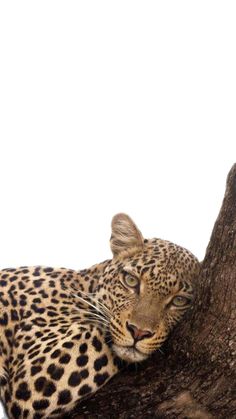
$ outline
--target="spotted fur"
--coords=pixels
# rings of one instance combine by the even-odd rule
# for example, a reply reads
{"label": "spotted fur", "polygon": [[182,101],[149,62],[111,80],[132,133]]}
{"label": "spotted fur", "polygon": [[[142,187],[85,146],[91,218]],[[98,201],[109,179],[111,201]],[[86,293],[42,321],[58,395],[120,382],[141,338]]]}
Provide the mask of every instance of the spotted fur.
{"label": "spotted fur", "polygon": [[158,239],[145,240],[131,219],[126,214],[118,214],[113,219],[112,226],[111,247],[114,257],[89,269],[78,271],[40,267],[23,267],[16,269],[2,269],[0,279],[0,395],[10,418],[25,419],[55,418],[72,409],[78,401],[99,389],[120,369],[121,359],[130,362],[143,361],[164,342],[173,326],[180,320],[192,301],[194,279],[198,272],[199,264],[196,258],[187,250],[172,243]]}

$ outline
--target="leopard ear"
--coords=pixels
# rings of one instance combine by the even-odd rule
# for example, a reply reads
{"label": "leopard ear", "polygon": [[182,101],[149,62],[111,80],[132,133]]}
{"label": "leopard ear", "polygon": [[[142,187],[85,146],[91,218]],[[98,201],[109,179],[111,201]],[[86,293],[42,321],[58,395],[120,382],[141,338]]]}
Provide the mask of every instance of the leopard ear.
{"label": "leopard ear", "polygon": [[119,213],[113,217],[112,222],[112,233],[110,241],[111,247],[112,252],[114,256],[118,256],[121,252],[130,250],[130,248],[136,248],[141,249],[143,246],[143,238],[141,233],[138,229],[135,224],[129,216],[123,213]]}

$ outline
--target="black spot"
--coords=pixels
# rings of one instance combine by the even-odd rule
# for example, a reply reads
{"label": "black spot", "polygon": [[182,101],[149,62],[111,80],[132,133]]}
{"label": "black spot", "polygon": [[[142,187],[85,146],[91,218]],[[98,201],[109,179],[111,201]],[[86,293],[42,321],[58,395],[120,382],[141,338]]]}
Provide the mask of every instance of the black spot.
{"label": "black spot", "polygon": [[37,288],[41,287],[41,286],[43,282],[42,280],[38,279],[39,280],[34,280],[34,286]]}
{"label": "black spot", "polygon": [[40,268],[35,268],[34,272],[31,274],[35,276],[40,276]]}
{"label": "black spot", "polygon": [[12,331],[10,329],[6,329],[5,331],[5,335],[8,339],[9,338],[12,336]]}
{"label": "black spot", "polygon": [[96,336],[94,336],[92,342],[93,345],[97,352],[100,352],[102,348],[102,344],[98,339]]}
{"label": "black spot", "polygon": [[51,351],[52,349],[52,347],[48,346],[43,350],[43,353],[47,353]]}
{"label": "black spot", "polygon": [[57,312],[53,311],[49,311],[48,310],[47,315],[51,317],[56,317],[57,316]]}
{"label": "black spot", "polygon": [[45,397],[49,397],[56,391],[56,387],[52,381],[47,381],[47,382],[44,389],[43,394]]}
{"label": "black spot", "polygon": [[0,379],[0,386],[3,387],[7,384],[8,381],[6,377],[5,376],[1,376]]}
{"label": "black spot", "polygon": [[80,340],[82,335],[81,333],[76,335],[75,336],[74,334],[73,339]]}
{"label": "black spot", "polygon": [[92,293],[94,291],[93,286],[94,288],[94,282],[95,281],[91,280],[89,286],[88,291]]}
{"label": "black spot", "polygon": [[60,356],[61,352],[59,349],[57,349],[51,354],[51,358],[56,358]]}
{"label": "black spot", "polygon": [[43,307],[39,307],[35,304],[33,304],[32,303],[31,308],[35,313],[43,314],[45,312],[45,308]]}
{"label": "black spot", "polygon": [[68,364],[71,358],[72,357],[68,354],[65,354],[61,356],[59,360],[60,363],[63,364]]}
{"label": "black spot", "polygon": [[22,372],[15,376],[15,379],[16,383],[19,379],[23,379],[25,377],[26,373],[26,371],[22,371]]}
{"label": "black spot", "polygon": [[44,414],[36,413],[33,415],[33,419],[42,419],[44,416]]}
{"label": "black spot", "polygon": [[6,287],[7,283],[5,280],[1,280],[0,282],[0,286],[4,287],[5,285]]}
{"label": "black spot", "polygon": [[61,405],[65,405],[69,403],[72,399],[71,394],[69,390],[64,390],[60,392],[59,391],[58,399],[58,403],[56,404]]}
{"label": "black spot", "polygon": [[74,343],[72,342],[65,342],[61,345],[64,347],[69,349],[73,347],[74,345]]}
{"label": "black spot", "polygon": [[[55,282],[52,280],[49,281],[49,285],[51,288],[55,288]],[[52,274],[51,277],[55,278],[59,275],[56,274]]]}
{"label": "black spot", "polygon": [[11,299],[11,303],[13,307],[16,307],[17,305],[17,300],[15,299]]}
{"label": "black spot", "polygon": [[22,331],[30,331],[32,329],[32,325],[31,324],[27,324],[22,327]]}
{"label": "black spot", "polygon": [[28,310],[24,312],[24,317],[26,318],[30,318],[28,317],[32,316],[32,311]]}
{"label": "black spot", "polygon": [[74,387],[75,386],[79,385],[81,381],[81,379],[80,372],[79,374],[76,370],[75,372],[71,373],[70,378],[69,376],[68,383],[69,385]]}
{"label": "black spot", "polygon": [[38,337],[38,338],[43,336],[43,333],[38,331],[38,332],[35,333],[35,336]]}
{"label": "black spot", "polygon": [[89,339],[91,336],[90,332],[86,332],[85,337],[85,339]]}
{"label": "black spot", "polygon": [[53,272],[54,269],[51,267],[47,267],[45,268],[44,269],[45,274],[46,273]]}
{"label": "black spot", "polygon": [[42,391],[44,387],[46,382],[46,378],[42,376],[40,376],[35,382],[34,384],[35,386],[36,391],[40,392]]}
{"label": "black spot", "polygon": [[46,321],[45,319],[41,317],[36,317],[38,318],[32,319],[32,323],[40,327],[42,327],[46,325]]}
{"label": "black spot", "polygon": [[17,403],[13,403],[12,407],[11,408],[11,412],[14,419],[19,419],[20,415],[21,417],[21,411],[22,413],[21,409]]}
{"label": "black spot", "polygon": [[50,364],[47,370],[48,374],[50,375],[52,379],[57,380],[59,380],[62,376],[64,372],[64,369],[59,367],[55,367],[57,366],[54,364]]}
{"label": "black spot", "polygon": [[10,305],[9,304],[8,300],[4,300],[3,298],[0,298],[0,302],[6,307]]}
{"label": "black spot", "polygon": [[30,354],[31,354],[41,347],[41,344],[37,344],[33,346],[28,352]]}
{"label": "black spot", "polygon": [[98,385],[96,386],[100,386],[105,383],[105,381],[109,378],[109,374],[107,373],[103,373],[105,374],[96,374],[94,378],[94,382]]}
{"label": "black spot", "polygon": [[33,402],[33,408],[36,410],[41,410],[47,408],[49,405],[49,401],[46,399],[40,399],[42,400],[37,400]]}
{"label": "black spot", "polygon": [[6,404],[10,402],[11,398],[11,396],[8,390],[6,390],[4,394],[5,400],[5,402]]}
{"label": "black spot", "polygon": [[18,400],[22,400],[27,401],[31,397],[31,393],[28,388],[28,384],[25,382],[21,382],[17,390],[16,391],[16,397]]}
{"label": "black spot", "polygon": [[49,296],[44,290],[39,290],[41,291],[38,291],[40,295],[41,293],[42,298],[48,298]]}
{"label": "black spot", "polygon": [[4,313],[2,318],[0,318],[0,325],[7,325],[8,323],[8,318],[7,313]]}
{"label": "black spot", "polygon": [[25,349],[29,349],[34,343],[34,341],[29,341],[31,342],[27,342],[23,344],[22,348]]}
{"label": "black spot", "polygon": [[108,363],[108,359],[106,355],[101,356],[100,358],[96,359],[94,363],[94,367],[96,371],[100,371],[102,368],[103,367],[107,365]]}
{"label": "black spot", "polygon": [[30,359],[32,359],[40,353],[40,350],[38,350],[33,352],[27,357]]}
{"label": "black spot", "polygon": [[53,339],[51,340],[50,341],[50,345],[54,345],[54,348],[57,343],[58,343],[58,339]]}
{"label": "black spot", "polygon": [[19,269],[21,269],[17,272],[22,273],[20,272],[24,273],[28,273],[29,271],[27,266],[20,266]]}
{"label": "black spot", "polygon": [[23,418],[26,419],[27,418],[29,414],[29,410],[28,409],[24,409],[23,414]]}
{"label": "black spot", "polygon": [[38,363],[43,364],[46,358],[44,357],[46,356],[41,356],[43,357],[40,357],[32,361],[32,364],[35,365]]}
{"label": "black spot", "polygon": [[11,312],[11,320],[16,321],[20,320],[19,319],[18,314],[16,310],[12,309]]}
{"label": "black spot", "polygon": [[78,366],[85,366],[88,362],[88,356],[86,355],[82,355],[78,357],[76,361]]}
{"label": "black spot", "polygon": [[54,410],[50,413],[53,415],[57,415],[62,412],[62,408],[59,408]]}
{"label": "black spot", "polygon": [[79,350],[81,354],[87,353],[86,352],[88,348],[87,344],[86,343],[82,343],[84,344],[81,344]]}
{"label": "black spot", "polygon": [[52,298],[51,301],[53,304],[59,304],[59,300],[58,300],[54,298]]}
{"label": "black spot", "polygon": [[113,360],[113,364],[120,370],[124,368],[124,361],[117,357],[116,356]]}
{"label": "black spot", "polygon": [[48,336],[42,337],[41,341],[43,342],[49,340],[51,340],[51,343],[52,341],[52,337],[54,337],[54,339],[57,335],[52,333],[50,334],[46,335]]}
{"label": "black spot", "polygon": [[38,298],[34,298],[33,300],[33,303],[41,303],[41,299],[37,297]]}
{"label": "black spot", "polygon": [[89,375],[89,373],[87,369],[82,369],[84,370],[80,371],[80,374],[83,379],[87,378]]}
{"label": "black spot", "polygon": [[83,385],[80,389],[79,391],[79,395],[83,396],[91,392],[92,390],[92,388],[91,387],[87,385]]}
{"label": "black spot", "polygon": [[40,366],[32,366],[31,369],[31,376],[34,376],[35,375],[42,370],[42,367]]}
{"label": "black spot", "polygon": [[63,293],[60,293],[60,298],[67,298],[68,297],[67,294]]}

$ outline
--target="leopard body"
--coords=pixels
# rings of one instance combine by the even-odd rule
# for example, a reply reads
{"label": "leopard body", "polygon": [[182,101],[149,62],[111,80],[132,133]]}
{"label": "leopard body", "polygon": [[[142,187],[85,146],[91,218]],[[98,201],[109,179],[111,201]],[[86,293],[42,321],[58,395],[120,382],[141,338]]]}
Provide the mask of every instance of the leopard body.
{"label": "leopard body", "polygon": [[200,264],[189,251],[168,241],[158,239],[144,240],[141,233],[131,219],[125,214],[118,214],[113,218],[112,227],[111,246],[113,258],[83,271],[76,271],[62,268],[58,269],[40,266],[3,269],[0,275],[0,395],[9,417],[16,419],[33,419],[61,417],[65,412],[71,411],[80,400],[96,391],[120,370],[123,360],[127,362],[138,362],[145,359],[163,344],[175,324],[179,321],[192,302],[194,285]]}

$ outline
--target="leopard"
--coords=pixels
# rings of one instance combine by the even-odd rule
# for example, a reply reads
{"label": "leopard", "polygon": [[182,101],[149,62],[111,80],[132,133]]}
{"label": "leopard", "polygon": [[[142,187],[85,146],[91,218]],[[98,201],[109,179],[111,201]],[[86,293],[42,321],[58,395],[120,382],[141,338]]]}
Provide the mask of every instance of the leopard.
{"label": "leopard", "polygon": [[59,418],[71,411],[85,398],[89,397],[106,383],[127,364],[138,363],[145,360],[161,347],[174,327],[193,304],[196,280],[199,270],[199,261],[191,252],[180,246],[168,241],[157,238],[145,239],[133,220],[125,212],[113,216],[110,243],[112,257],[87,269],[77,270],[40,266],[3,269],[0,274],[0,397],[9,418],[18,419],[30,419]]}

